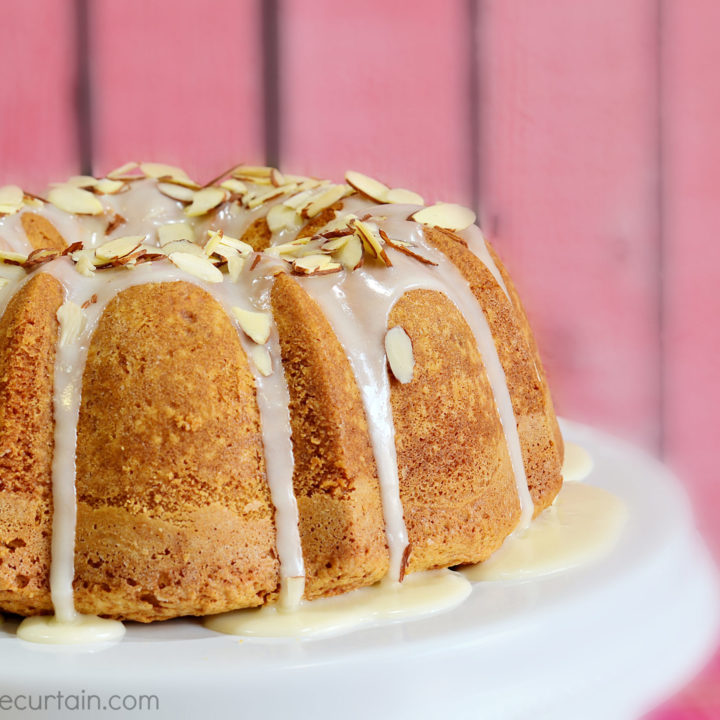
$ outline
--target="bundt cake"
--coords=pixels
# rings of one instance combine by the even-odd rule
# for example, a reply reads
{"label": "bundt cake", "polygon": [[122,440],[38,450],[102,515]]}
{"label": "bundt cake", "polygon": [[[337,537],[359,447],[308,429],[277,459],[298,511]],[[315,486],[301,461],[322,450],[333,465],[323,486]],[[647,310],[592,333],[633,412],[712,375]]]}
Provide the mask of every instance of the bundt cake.
{"label": "bundt cake", "polygon": [[39,198],[11,185],[0,189],[0,305],[0,609],[26,616],[53,613],[62,620],[76,612],[146,622],[186,615],[207,615],[282,600],[323,598],[410,573],[485,560],[517,529],[550,504],[560,488],[563,447],[540,357],[516,291],[502,264],[464,207],[443,203],[425,206],[422,197],[349,171],[343,184],[284,174],[273,168],[240,165],[202,186],[171,165],[129,163],[101,178],[75,176]]}

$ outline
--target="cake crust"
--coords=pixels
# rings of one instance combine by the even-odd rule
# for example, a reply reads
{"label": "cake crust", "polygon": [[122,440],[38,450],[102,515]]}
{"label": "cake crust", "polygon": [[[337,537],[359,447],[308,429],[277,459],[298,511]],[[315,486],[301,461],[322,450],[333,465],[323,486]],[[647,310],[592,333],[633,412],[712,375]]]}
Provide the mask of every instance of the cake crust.
{"label": "cake crust", "polygon": [[274,511],[265,477],[264,456],[254,382],[236,332],[223,308],[205,291],[187,282],[142,284],[123,291],[108,304],[93,335],[83,380],[83,399],[78,427],[77,488],[78,503],[75,594],[79,611],[147,621],[189,614],[208,614],[260,604],[277,590],[279,570],[275,547]]}

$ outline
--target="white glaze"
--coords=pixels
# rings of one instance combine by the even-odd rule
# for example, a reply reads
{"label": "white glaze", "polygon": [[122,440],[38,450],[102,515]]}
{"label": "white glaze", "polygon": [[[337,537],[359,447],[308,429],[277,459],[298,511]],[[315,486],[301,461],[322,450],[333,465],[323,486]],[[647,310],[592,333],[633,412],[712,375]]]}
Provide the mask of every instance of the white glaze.
{"label": "white glaze", "polygon": [[627,509],[625,503],[613,494],[599,488],[582,483],[568,483],[562,489],[552,505],[537,517],[528,529],[506,539],[502,547],[485,562],[464,568],[460,572],[473,581],[522,580],[557,573],[592,562],[608,554],[616,544],[627,519]]}
{"label": "white glaze", "polygon": [[96,616],[76,614],[71,621],[62,621],[56,616],[35,616],[24,619],[18,628],[17,635],[22,640],[33,643],[75,645],[119,641],[125,633],[125,627],[121,622],[100,618]]}
{"label": "white glaze", "polygon": [[582,447],[574,443],[566,442],[564,446],[564,457],[562,469],[562,474],[564,482],[581,481],[591,474],[594,465],[593,457]]}
{"label": "white glaze", "polygon": [[255,637],[314,637],[340,634],[367,625],[379,625],[394,621],[419,618],[451,609],[467,598],[471,591],[470,583],[459,574],[449,570],[412,573],[401,583],[380,583],[335,597],[304,602],[293,612],[287,612],[275,606],[267,605],[260,608],[243,610],[205,618],[204,624],[208,629],[228,634]]}

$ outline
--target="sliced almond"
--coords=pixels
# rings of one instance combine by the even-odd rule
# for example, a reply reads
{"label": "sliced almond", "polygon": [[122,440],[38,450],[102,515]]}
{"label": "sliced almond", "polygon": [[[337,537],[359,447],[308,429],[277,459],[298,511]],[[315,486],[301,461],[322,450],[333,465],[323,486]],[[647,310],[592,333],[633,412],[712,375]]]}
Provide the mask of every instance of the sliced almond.
{"label": "sliced almond", "polygon": [[100,194],[116,194],[122,191],[128,187],[127,183],[122,181],[104,178],[106,179],[98,180],[92,188],[93,192]]}
{"label": "sliced almond", "polygon": [[138,162],[129,162],[113,170],[107,174],[107,178],[115,180],[121,180],[132,179],[142,177],[136,173],[139,168]]}
{"label": "sliced almond", "polygon": [[359,237],[355,234],[347,237],[347,241],[333,256],[336,260],[342,264],[345,269],[352,271],[362,266],[363,258],[363,244]]}
{"label": "sliced almond", "polygon": [[383,261],[385,265],[392,266],[392,263],[388,257],[384,249],[380,238],[370,226],[363,222],[358,220],[353,224],[356,230],[365,247],[373,257],[377,257]]}
{"label": "sliced almond", "polygon": [[59,345],[65,346],[77,341],[85,326],[86,318],[80,305],[69,301],[61,305],[56,314],[59,324]]}
{"label": "sliced almond", "polygon": [[346,172],[345,179],[348,184],[356,190],[370,198],[380,203],[385,203],[386,194],[389,190],[388,186],[381,182],[359,172],[350,170]]}
{"label": "sliced almond", "polygon": [[333,253],[339,250],[347,244],[348,240],[352,233],[348,233],[348,234],[338,237],[333,238],[326,241],[321,245],[323,252]]}
{"label": "sliced almond", "polygon": [[86,175],[78,175],[72,176],[66,181],[66,184],[85,189],[90,188],[96,185],[98,181],[94,176]]}
{"label": "sliced almond", "polygon": [[208,257],[214,253],[216,248],[220,245],[223,237],[223,231],[221,230],[218,231],[210,230],[208,232],[208,238],[203,249],[204,253]]}
{"label": "sliced almond", "polygon": [[281,187],[272,187],[271,189],[261,193],[246,195],[243,199],[244,205],[249,209],[253,209],[271,200],[279,197],[288,192],[291,192],[294,187],[292,189],[286,190]]}
{"label": "sliced almond", "polygon": [[185,214],[190,217],[195,217],[203,215],[215,208],[226,200],[226,190],[216,187],[209,187],[201,189],[194,193],[191,205],[185,208]]}
{"label": "sliced almond", "polygon": [[109,261],[117,258],[121,258],[130,254],[140,246],[146,237],[138,234],[133,236],[123,236],[112,240],[98,247],[95,251],[96,257],[104,261]]}
{"label": "sliced almond", "polygon": [[48,201],[61,210],[73,214],[98,215],[104,213],[104,208],[98,199],[89,191],[69,185],[60,185],[51,189],[48,196]]}
{"label": "sliced almond", "polygon": [[182,202],[192,202],[194,197],[195,193],[191,188],[178,184],[166,182],[159,182],[157,186],[159,191],[160,192],[170,198]]}
{"label": "sliced almond", "polygon": [[221,187],[236,195],[243,195],[249,191],[245,183],[237,179],[233,178],[229,178],[221,183],[220,186]]}
{"label": "sliced almond", "polygon": [[205,257],[185,252],[174,252],[169,255],[170,261],[182,270],[207,282],[216,283],[221,283],[223,280],[222,272]]}
{"label": "sliced almond", "polygon": [[475,222],[476,216],[472,210],[460,205],[449,203],[437,203],[437,204],[424,208],[412,214],[408,219],[427,225],[458,231],[464,230]]}
{"label": "sliced almond", "polygon": [[10,264],[24,264],[27,260],[29,257],[23,254],[11,251],[5,250],[0,250],[0,262]]}
{"label": "sliced almond", "polygon": [[227,266],[229,278],[232,282],[237,281],[244,267],[245,261],[243,258],[238,255],[227,257]]}
{"label": "sliced almond", "polygon": [[223,234],[221,244],[234,249],[238,251],[242,257],[248,257],[253,251],[252,246],[239,239]]}
{"label": "sliced almond", "polygon": [[293,263],[293,271],[299,274],[306,275],[316,275],[327,274],[340,271],[343,266],[338,262],[333,262],[329,256],[321,254],[312,254],[296,259]]}
{"label": "sliced almond", "polygon": [[424,199],[419,194],[409,190],[400,188],[393,189],[390,189],[386,194],[384,200],[386,203],[397,204],[401,204],[424,205]]}
{"label": "sliced almond", "polygon": [[272,317],[269,313],[250,311],[237,307],[232,307],[232,311],[240,326],[245,333],[249,337],[256,343],[262,345],[268,341],[272,325]]}
{"label": "sliced almond", "polygon": [[408,243],[401,241],[393,241],[381,228],[379,231],[380,235],[386,244],[394,249],[423,263],[434,266],[439,264],[413,251]]}
{"label": "sliced almond", "polygon": [[283,201],[283,205],[298,211],[314,197],[312,189],[306,189],[295,194]]}
{"label": "sliced almond", "polygon": [[310,242],[309,236],[291,241],[290,242],[272,245],[265,250],[266,254],[277,256],[284,255],[295,255]]}
{"label": "sliced almond", "polygon": [[324,210],[332,206],[342,198],[351,193],[352,189],[346,185],[335,185],[324,191],[308,205],[303,210],[303,215],[308,218],[313,218]]}
{"label": "sliced almond", "polygon": [[269,228],[272,233],[276,233],[286,229],[292,229],[299,228],[302,222],[300,215],[294,209],[283,204],[278,204],[271,207],[267,214],[266,219]]}
{"label": "sliced almond", "polygon": [[267,349],[262,345],[255,345],[250,349],[250,354],[254,364],[260,374],[267,377],[273,373],[271,357]]}
{"label": "sliced almond", "polygon": [[105,235],[109,235],[111,233],[120,226],[127,222],[125,218],[117,213],[114,213],[110,219],[106,227],[105,231]]}
{"label": "sliced almond", "polygon": [[283,186],[286,182],[285,178],[281,172],[275,168],[271,168],[270,180],[273,185],[277,187]]}
{"label": "sliced almond", "polygon": [[262,178],[270,178],[274,168],[267,166],[261,166],[239,165],[234,168],[232,172],[233,177],[242,176]]}
{"label": "sliced almond", "polygon": [[95,273],[95,267],[86,254],[80,254],[75,265],[77,272],[86,277],[93,277]]}
{"label": "sliced almond", "polygon": [[6,186],[0,187],[0,213],[5,214],[13,214],[19,210],[23,203],[24,197],[24,193],[22,189],[15,185],[8,185]]}
{"label": "sliced almond", "polygon": [[205,259],[206,257],[203,249],[198,245],[192,242],[185,240],[180,240],[171,242],[156,250],[165,255],[169,255],[177,252],[191,254]]}
{"label": "sliced almond", "polygon": [[413,352],[412,341],[402,327],[396,326],[386,332],[385,341],[385,348],[386,354],[390,368],[393,374],[399,382],[405,384],[412,381],[415,362]]}
{"label": "sliced almond", "polygon": [[170,243],[182,240],[186,240],[192,242],[194,239],[194,232],[188,223],[183,222],[161,225],[157,229],[159,247],[164,247]]}
{"label": "sliced almond", "polygon": [[157,179],[160,178],[174,178],[184,180],[190,180],[185,171],[175,166],[158,163],[141,163],[139,167],[146,177]]}

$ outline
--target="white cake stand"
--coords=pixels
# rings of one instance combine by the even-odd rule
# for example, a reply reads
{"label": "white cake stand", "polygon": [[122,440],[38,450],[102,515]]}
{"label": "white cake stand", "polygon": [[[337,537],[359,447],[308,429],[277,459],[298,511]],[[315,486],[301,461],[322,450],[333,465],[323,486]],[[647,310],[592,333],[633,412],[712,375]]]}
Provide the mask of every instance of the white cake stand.
{"label": "white cake stand", "polygon": [[[150,626],[130,625],[124,642],[113,646],[89,649],[26,644],[14,637],[15,623],[7,622],[0,630],[0,696],[58,694],[86,699],[94,693],[106,704],[141,704],[140,695],[156,695],[160,709],[147,714],[155,718],[202,717],[424,718],[620,720],[639,716],[689,679],[714,650],[719,626],[719,593],[714,567],[695,529],[687,499],[664,466],[630,446],[582,425],[563,423],[566,437],[590,450],[596,466],[588,481],[621,496],[629,506],[630,520],[618,547],[610,556],[592,566],[526,582],[477,584],[470,598],[454,611],[425,619],[357,631],[341,637],[321,640],[252,641],[212,634],[195,621],[185,620]],[[77,717],[77,711],[59,709],[52,699],[47,706],[53,717]],[[27,713],[9,710],[2,715],[27,717]],[[111,710],[91,715],[117,717]]]}

